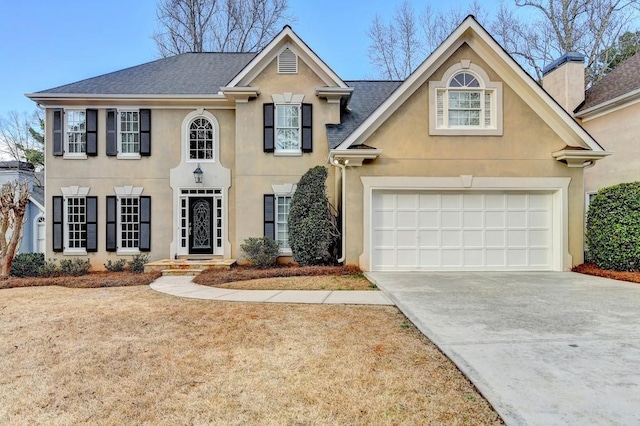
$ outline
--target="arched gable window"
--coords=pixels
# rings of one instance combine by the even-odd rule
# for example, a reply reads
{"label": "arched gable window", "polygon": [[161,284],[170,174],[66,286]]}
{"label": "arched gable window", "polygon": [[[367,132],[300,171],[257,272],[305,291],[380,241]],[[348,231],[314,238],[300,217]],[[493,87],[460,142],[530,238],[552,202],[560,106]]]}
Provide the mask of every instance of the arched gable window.
{"label": "arched gable window", "polygon": [[430,86],[433,90],[432,95],[435,99],[435,114],[432,113],[430,129],[432,134],[484,134],[491,135],[502,134],[502,117],[501,82],[490,82],[488,75],[479,67],[468,62],[463,64],[457,64],[449,69],[440,82],[430,82]]}

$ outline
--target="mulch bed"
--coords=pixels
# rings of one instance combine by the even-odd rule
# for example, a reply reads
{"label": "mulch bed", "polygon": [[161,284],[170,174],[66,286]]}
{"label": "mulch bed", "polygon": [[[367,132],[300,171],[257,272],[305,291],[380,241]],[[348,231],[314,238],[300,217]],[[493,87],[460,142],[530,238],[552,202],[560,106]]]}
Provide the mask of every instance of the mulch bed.
{"label": "mulch bed", "polygon": [[213,286],[233,282],[267,278],[306,276],[330,276],[361,275],[362,271],[356,265],[349,265],[345,266],[282,266],[271,268],[261,269],[249,266],[237,266],[230,269],[213,269],[203,272],[194,278],[194,282],[198,284]]}
{"label": "mulch bed", "polygon": [[114,272],[92,272],[82,276],[64,276],[44,278],[20,278],[10,277],[0,281],[0,289],[40,286],[60,286],[70,288],[94,288],[134,286],[147,285],[162,275],[160,272],[148,273]]}
{"label": "mulch bed", "polygon": [[588,263],[582,264],[572,268],[572,271],[585,274],[608,278],[636,283],[640,283],[640,272],[615,271],[602,269],[593,264]]}

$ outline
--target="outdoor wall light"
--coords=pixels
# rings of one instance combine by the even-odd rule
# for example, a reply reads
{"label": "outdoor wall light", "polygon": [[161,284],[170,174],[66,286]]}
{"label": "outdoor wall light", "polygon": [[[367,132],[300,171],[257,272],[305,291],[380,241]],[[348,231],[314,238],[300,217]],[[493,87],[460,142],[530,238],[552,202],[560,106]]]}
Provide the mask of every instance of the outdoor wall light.
{"label": "outdoor wall light", "polygon": [[203,181],[203,172],[201,168],[200,169],[200,164],[198,163],[196,168],[193,172],[194,177],[196,185],[197,184],[201,184]]}

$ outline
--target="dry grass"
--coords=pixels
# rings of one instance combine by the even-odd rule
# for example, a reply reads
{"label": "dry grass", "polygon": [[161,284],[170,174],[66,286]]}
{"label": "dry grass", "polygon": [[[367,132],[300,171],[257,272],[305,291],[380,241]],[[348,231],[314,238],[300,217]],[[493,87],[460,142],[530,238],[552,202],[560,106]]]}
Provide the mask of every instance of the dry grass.
{"label": "dry grass", "polygon": [[634,271],[636,272],[617,271],[601,269],[593,264],[582,264],[573,268],[572,271],[580,273],[598,276],[608,278],[619,280],[632,282],[636,283],[640,283],[640,272]]}
{"label": "dry grass", "polygon": [[0,357],[0,424],[396,424],[500,424],[497,414],[445,356],[405,320],[395,307],[251,304],[185,300],[156,293],[146,287],[86,289],[48,288],[17,288],[0,291]]}
{"label": "dry grass", "polygon": [[66,276],[43,278],[19,278],[11,277],[4,279],[0,279],[0,289],[16,288],[21,287],[50,286],[59,286],[71,288],[91,288],[114,287],[132,286],[147,285],[159,277],[162,273],[148,273],[112,272],[93,272],[86,275],[74,277]]}

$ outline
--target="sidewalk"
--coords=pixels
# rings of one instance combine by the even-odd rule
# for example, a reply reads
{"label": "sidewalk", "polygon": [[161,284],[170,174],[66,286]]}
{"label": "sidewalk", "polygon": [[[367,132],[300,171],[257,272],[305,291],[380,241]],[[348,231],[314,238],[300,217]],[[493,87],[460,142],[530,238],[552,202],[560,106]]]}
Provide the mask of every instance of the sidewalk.
{"label": "sidewalk", "polygon": [[178,297],[224,301],[247,302],[292,303],[323,304],[379,305],[395,305],[382,291],[352,291],[294,290],[239,290],[219,288],[200,285],[192,282],[192,276],[162,276],[149,285],[153,290]]}

